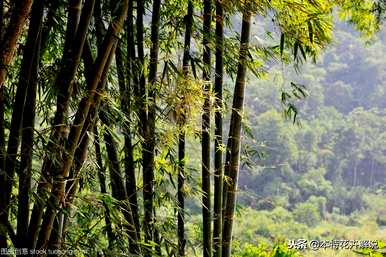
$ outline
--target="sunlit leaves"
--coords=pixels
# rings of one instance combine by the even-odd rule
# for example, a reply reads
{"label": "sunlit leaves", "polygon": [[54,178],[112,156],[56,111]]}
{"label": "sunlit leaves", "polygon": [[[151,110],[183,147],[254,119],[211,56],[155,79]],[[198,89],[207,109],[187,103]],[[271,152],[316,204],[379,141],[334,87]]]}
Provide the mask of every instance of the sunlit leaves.
{"label": "sunlit leaves", "polygon": [[280,51],[283,56],[284,49],[293,49],[292,53],[295,61],[306,60],[306,56],[309,55],[313,57],[317,55],[319,51],[330,42],[331,38],[333,17],[332,16],[332,5],[327,1],[296,1],[274,0],[271,5],[273,16],[273,21],[281,32],[280,43]]}
{"label": "sunlit leaves", "polygon": [[376,13],[376,5],[378,1],[370,0],[337,0],[340,8],[338,9],[339,19],[346,20],[352,23],[356,28],[358,30],[366,37],[370,37],[379,29],[379,25]]}

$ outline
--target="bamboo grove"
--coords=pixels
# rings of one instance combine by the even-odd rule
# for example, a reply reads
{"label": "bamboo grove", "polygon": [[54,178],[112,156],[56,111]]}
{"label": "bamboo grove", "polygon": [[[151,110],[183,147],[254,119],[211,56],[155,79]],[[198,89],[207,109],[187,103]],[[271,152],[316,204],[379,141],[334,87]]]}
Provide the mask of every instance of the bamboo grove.
{"label": "bamboo grove", "polygon": [[[273,61],[300,64],[309,57],[315,57],[331,40],[333,8],[338,5],[344,7],[347,1],[221,0],[124,0],[116,1],[96,0],[8,1],[0,0],[0,7],[0,205],[0,248],[27,249],[30,256],[59,256],[54,250],[76,249],[85,253],[74,256],[117,256],[191,256],[195,247],[200,247],[197,254],[206,257],[230,257],[232,252],[232,231],[237,199],[237,186],[242,138],[244,94],[249,75],[264,77],[264,67]],[[191,198],[198,198],[202,206],[201,243],[194,245],[185,230],[189,212],[184,203]],[[259,45],[250,37],[254,19],[271,19],[274,35],[270,45]],[[201,144],[200,172],[190,168],[189,155],[195,141]],[[233,81],[230,107],[223,96],[225,81]],[[231,19],[240,20],[241,27],[232,25]]]}

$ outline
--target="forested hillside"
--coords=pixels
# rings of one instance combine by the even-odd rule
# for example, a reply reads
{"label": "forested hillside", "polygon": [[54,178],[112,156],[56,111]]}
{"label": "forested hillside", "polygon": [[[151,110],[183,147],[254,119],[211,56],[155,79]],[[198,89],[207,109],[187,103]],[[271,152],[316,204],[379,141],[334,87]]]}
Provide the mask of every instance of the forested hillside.
{"label": "forested hillside", "polygon": [[[289,67],[271,67],[268,76],[272,78],[265,83],[259,82],[257,87],[250,87],[247,94],[248,118],[248,126],[257,145],[256,150],[263,154],[262,158],[252,160],[259,165],[248,170],[253,174],[261,174],[263,180],[256,183],[251,180],[250,176],[246,176],[245,186],[251,189],[251,184],[271,186],[278,190],[281,186],[286,187],[284,183],[269,185],[281,175],[284,180],[286,176],[294,181],[301,182],[296,174],[304,175],[310,171],[309,178],[314,178],[316,173],[325,178],[334,188],[341,187],[352,189],[359,187],[379,192],[384,187],[385,171],[385,126],[384,85],[385,77],[384,60],[377,58],[385,53],[384,41],[378,37],[367,45],[349,27],[341,25],[335,31],[335,41],[314,65],[307,64],[298,75]],[[306,98],[295,102],[299,112],[299,124],[291,126],[284,122],[279,113],[283,111],[280,99],[280,83],[284,80],[295,81],[305,86],[309,94]],[[355,210],[358,206],[353,206],[343,213],[348,214]],[[323,188],[320,180],[318,184],[321,192],[327,192],[328,188]],[[288,198],[295,202],[299,192]],[[264,195],[264,187],[260,186],[257,192]],[[299,184],[299,189],[305,189],[307,185]],[[333,203],[329,203],[328,211],[333,209]],[[309,193],[301,192],[299,194],[308,197]],[[265,168],[275,170],[268,172]],[[345,206],[339,206],[345,211]]]}
{"label": "forested hillside", "polygon": [[[240,216],[242,236],[249,229],[248,236],[242,238],[250,242],[258,239],[269,242],[273,238],[362,238],[375,239],[386,238],[385,206],[386,152],[386,110],[385,59],[380,57],[386,54],[384,31],[379,32],[371,41],[366,41],[349,25],[338,22],[334,34],[334,41],[318,59],[316,64],[305,64],[298,73],[292,67],[277,65],[269,68],[268,81],[257,81],[252,78],[251,83],[246,95],[247,117],[246,127],[248,132],[245,148],[245,163],[240,174],[240,209],[247,207]],[[283,115],[286,109],[281,100],[284,81],[292,81],[305,85],[308,95],[305,99],[293,101],[299,112],[298,122],[294,124]],[[353,252],[341,253],[334,251],[328,253],[312,253],[316,256],[352,256]],[[279,219],[280,227],[275,224]]]}
{"label": "forested hillside", "polygon": [[[328,256],[384,256],[386,233],[386,58],[386,41],[384,25],[386,2],[375,0],[240,0],[119,0],[0,0],[0,256],[107,256],[229,257]],[[338,240],[359,243],[355,247],[332,249],[319,245],[313,249],[302,249],[292,242],[299,240]]]}
{"label": "forested hillside", "polygon": [[[386,237],[385,181],[386,175],[385,143],[386,139],[385,84],[385,60],[378,57],[386,54],[384,31],[381,31],[369,40],[362,37],[351,25],[336,21],[333,41],[315,63],[309,61],[299,70],[292,65],[284,65],[280,63],[268,64],[264,80],[257,80],[252,74],[249,78],[246,94],[246,112],[244,126],[245,134],[239,183],[239,195],[236,237],[240,246],[239,251],[249,256],[253,256],[253,249],[249,255],[242,250],[263,241],[268,244],[290,238],[316,238],[321,239],[342,238],[354,240],[358,238],[377,239]],[[307,96],[294,97],[289,101],[298,111],[296,121],[287,115],[288,106],[282,102],[283,93],[292,93],[291,82],[301,85]],[[251,34],[262,43],[266,36],[264,28],[271,25],[268,21],[257,21],[256,29]],[[306,256],[354,256],[352,251],[332,251],[321,252],[305,252]],[[192,204],[192,210],[197,210],[199,202]],[[196,223],[198,217],[193,215],[193,219]],[[191,162],[193,168],[196,159]]]}

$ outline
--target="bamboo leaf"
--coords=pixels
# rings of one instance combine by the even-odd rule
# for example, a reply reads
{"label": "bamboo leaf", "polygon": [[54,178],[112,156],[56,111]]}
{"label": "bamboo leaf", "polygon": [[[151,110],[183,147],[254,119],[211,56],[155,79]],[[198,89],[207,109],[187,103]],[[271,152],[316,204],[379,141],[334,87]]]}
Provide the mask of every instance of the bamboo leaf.
{"label": "bamboo leaf", "polygon": [[284,33],[281,34],[280,45],[280,52],[281,56],[283,56],[284,46],[285,41],[285,37]]}
{"label": "bamboo leaf", "polygon": [[312,24],[310,20],[307,21],[307,22],[309,33],[309,38],[312,45],[314,41],[314,37],[313,28]]}

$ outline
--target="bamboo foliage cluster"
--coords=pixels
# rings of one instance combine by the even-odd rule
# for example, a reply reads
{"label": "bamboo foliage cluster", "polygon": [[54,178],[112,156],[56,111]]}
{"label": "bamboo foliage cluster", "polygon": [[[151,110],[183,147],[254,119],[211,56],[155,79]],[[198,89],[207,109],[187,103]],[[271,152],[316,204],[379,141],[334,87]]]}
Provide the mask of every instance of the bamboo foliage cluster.
{"label": "bamboo foliage cluster", "polygon": [[[106,256],[117,256],[120,252],[130,256],[188,256],[189,238],[186,231],[187,210],[184,202],[196,192],[200,192],[202,204],[202,256],[229,257],[232,252],[232,231],[235,213],[242,133],[244,94],[249,71],[256,75],[267,60],[280,59],[293,55],[296,61],[305,60],[307,56],[313,56],[330,41],[333,1],[325,1],[250,1],[192,0],[123,0],[119,1],[85,0],[24,1],[20,0],[5,8],[1,0],[0,112],[0,248],[13,247],[40,250],[55,250],[76,248],[91,251],[88,255],[97,256],[92,250],[103,251]],[[282,39],[270,46],[259,47],[251,43],[251,31],[255,17],[270,17]],[[192,186],[189,164],[189,142],[194,135],[201,140],[201,180]],[[224,81],[229,77],[234,78],[233,100],[231,108],[225,108]],[[234,38],[227,33],[234,28],[226,22],[242,14],[240,35]],[[231,116],[229,124],[225,124],[224,119],[228,110]],[[19,37],[23,51],[16,52]],[[225,125],[229,125],[228,138],[224,137]],[[42,251],[31,256],[46,256],[47,252]],[[83,226],[92,227],[89,231],[77,228]],[[6,72],[19,75],[7,78]],[[84,242],[94,242],[97,248]],[[12,57],[16,60],[11,67]]]}

